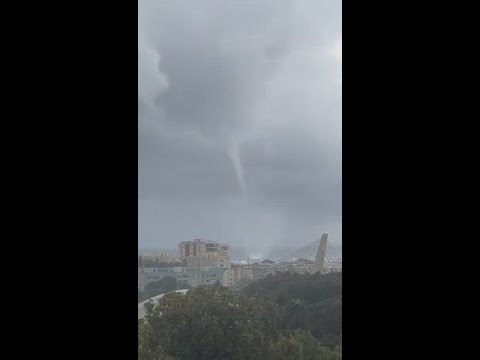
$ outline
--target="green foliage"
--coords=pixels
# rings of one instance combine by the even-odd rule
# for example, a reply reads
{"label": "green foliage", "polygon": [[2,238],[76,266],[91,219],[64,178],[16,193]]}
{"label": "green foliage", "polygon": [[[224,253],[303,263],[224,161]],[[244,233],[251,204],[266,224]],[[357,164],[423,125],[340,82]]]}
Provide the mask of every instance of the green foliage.
{"label": "green foliage", "polygon": [[257,296],[261,295],[269,297],[283,308],[286,314],[283,325],[286,332],[295,329],[303,329],[308,331],[323,344],[332,348],[341,345],[342,323],[342,273],[326,274],[304,275],[289,273],[283,273],[268,277],[247,289],[247,294],[251,296]]}
{"label": "green foliage", "polygon": [[341,360],[342,304],[341,274],[310,275],[280,274],[275,276],[271,276],[255,285],[242,295],[232,292],[221,286],[194,288],[185,294],[171,293],[164,296],[159,302],[158,306],[147,305],[147,316],[139,322],[139,360],[245,360],[249,359],[276,360]]}
{"label": "green foliage", "polygon": [[147,284],[143,292],[139,291],[138,301],[139,303],[152,297],[171,291],[177,290],[177,280],[173,277],[169,276],[165,276],[165,277],[157,281]]}
{"label": "green foliage", "polygon": [[145,287],[145,290],[155,290],[159,289],[168,291],[175,290],[176,290],[177,286],[177,279],[171,276],[166,276],[161,279],[160,280],[148,283]]}
{"label": "green foliage", "polygon": [[191,286],[185,283],[177,282],[177,290],[184,289],[190,289],[191,287]]}
{"label": "green foliage", "polygon": [[281,336],[274,347],[274,358],[281,360],[341,360],[341,354],[340,350],[332,350],[323,346],[308,332],[301,330],[295,330],[287,336]]}
{"label": "green foliage", "polygon": [[139,359],[144,360],[159,359],[166,355],[179,360],[206,360],[225,359],[240,360],[265,358],[271,354],[271,345],[278,339],[281,319],[281,312],[278,306],[262,298],[249,298],[232,293],[228,289],[220,287],[194,288],[184,295],[175,293],[168,294],[162,298],[157,306],[148,306],[145,321],[140,323],[139,334]]}
{"label": "green foliage", "polygon": [[290,300],[297,299],[301,299],[308,302],[316,302],[337,297],[341,297],[342,293],[342,273],[324,274],[325,275],[318,274],[312,275],[308,274],[304,275],[291,273],[280,273],[274,276],[270,275],[266,278],[248,288],[247,294],[251,295],[260,294],[270,297],[272,299],[276,299],[281,294]]}

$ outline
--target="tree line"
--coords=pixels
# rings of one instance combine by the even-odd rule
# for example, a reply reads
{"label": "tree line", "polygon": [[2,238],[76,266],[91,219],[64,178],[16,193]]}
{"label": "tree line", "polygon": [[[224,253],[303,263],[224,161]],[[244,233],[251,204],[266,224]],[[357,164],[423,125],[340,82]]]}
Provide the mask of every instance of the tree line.
{"label": "tree line", "polygon": [[188,288],[188,285],[178,283],[175,277],[170,276],[166,276],[162,278],[162,279],[148,283],[142,291],[138,288],[138,303],[142,302],[146,300],[155,296],[176,290]]}
{"label": "tree line", "polygon": [[243,294],[234,293],[221,286],[194,288],[185,294],[171,293],[164,296],[156,306],[147,303],[147,316],[139,322],[139,343],[138,356],[139,360],[167,359],[172,360],[226,360],[268,359],[291,360],[341,360],[341,274],[313,275],[279,274],[275,276],[270,276],[251,287]]}

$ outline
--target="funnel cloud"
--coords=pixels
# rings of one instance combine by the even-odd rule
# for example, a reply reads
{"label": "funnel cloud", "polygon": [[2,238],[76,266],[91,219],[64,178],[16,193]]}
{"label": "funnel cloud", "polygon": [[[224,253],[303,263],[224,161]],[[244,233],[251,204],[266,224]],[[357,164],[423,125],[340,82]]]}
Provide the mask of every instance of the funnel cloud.
{"label": "funnel cloud", "polygon": [[312,242],[326,232],[331,243],[341,243],[341,190],[342,184],[341,145],[341,60],[341,2],[330,0],[204,0],[143,0],[139,2],[138,97],[139,147],[139,248],[175,248],[178,242],[195,238],[205,238],[229,243],[235,247],[247,248],[250,253],[266,254],[274,248],[297,247]]}

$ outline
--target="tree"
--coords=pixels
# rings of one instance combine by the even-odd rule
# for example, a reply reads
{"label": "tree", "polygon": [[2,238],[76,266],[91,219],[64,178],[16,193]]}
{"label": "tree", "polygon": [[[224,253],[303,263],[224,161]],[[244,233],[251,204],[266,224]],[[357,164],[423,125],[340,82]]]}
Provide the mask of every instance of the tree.
{"label": "tree", "polygon": [[305,325],[305,320],[308,316],[308,308],[304,300],[299,299],[295,299],[290,301],[289,303],[285,304],[284,309],[286,310],[285,325],[287,329],[303,329]]}
{"label": "tree", "polygon": [[281,306],[285,311],[284,328],[286,332],[296,329],[303,329],[308,331],[323,344],[332,348],[341,345],[342,323],[342,273],[306,275],[286,273],[279,273],[274,276],[270,276],[250,287],[246,292],[251,296],[267,296]]}
{"label": "tree", "polygon": [[177,289],[177,281],[175,277],[170,276],[166,276],[161,279],[160,280],[148,283],[145,287],[145,290],[157,290],[159,289],[165,291],[172,291]]}
{"label": "tree", "polygon": [[274,360],[341,360],[342,307],[341,274],[315,275],[280,274],[275,276],[270,276],[252,287],[249,295],[240,295],[220,286],[195,288],[190,290],[184,295],[176,293],[167,294],[159,301],[159,305],[147,304],[147,316],[139,322],[139,360],[188,360],[242,360],[251,359]]}
{"label": "tree", "polygon": [[177,280],[173,277],[169,276],[165,276],[165,277],[157,281],[151,282],[146,285],[143,292],[139,292],[139,297],[138,302],[141,302],[155,296],[171,291],[177,290]]}
{"label": "tree", "polygon": [[321,345],[319,341],[308,332],[301,330],[295,330],[287,336],[281,336],[273,348],[275,358],[281,360],[342,360],[342,355],[340,349],[332,350]]}
{"label": "tree", "polygon": [[278,306],[264,298],[250,298],[238,295],[223,287],[201,287],[192,289],[184,295],[176,293],[166,294],[159,302],[157,306],[147,305],[147,314],[144,320],[139,324],[139,360],[155,360],[167,356],[179,360],[212,360],[229,359],[233,360],[254,359],[272,359],[272,345],[278,340],[282,312]]}

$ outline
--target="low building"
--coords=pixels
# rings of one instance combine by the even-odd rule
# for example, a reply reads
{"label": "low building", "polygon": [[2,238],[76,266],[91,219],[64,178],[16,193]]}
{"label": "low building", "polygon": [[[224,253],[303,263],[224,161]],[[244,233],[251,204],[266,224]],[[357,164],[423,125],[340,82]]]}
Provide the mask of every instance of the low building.
{"label": "low building", "polygon": [[231,268],[226,270],[223,275],[222,281],[222,285],[227,286],[231,286],[243,279],[252,279],[253,277],[253,270],[249,268],[242,266],[232,266]]}
{"label": "low building", "polygon": [[138,270],[138,289],[143,291],[146,285],[149,283],[160,280],[167,276],[175,278],[179,286],[183,286],[194,287],[206,285],[214,285],[218,280],[222,284],[224,272],[228,269],[222,268],[203,268],[195,269],[189,268],[177,267],[175,268],[143,268]]}
{"label": "low building", "polygon": [[332,260],[328,262],[325,265],[324,269],[324,273],[335,273],[342,272],[342,260],[341,258],[337,258],[339,259]]}
{"label": "low building", "polygon": [[198,269],[186,268],[182,268],[182,271],[176,274],[177,278],[177,283],[180,285],[186,285],[190,287],[204,286],[213,285],[218,282],[222,283],[224,272],[228,269],[222,268],[204,268]]}
{"label": "low building", "polygon": [[167,276],[176,277],[176,272],[178,268],[138,268],[138,289],[142,291],[144,290],[145,286],[149,283],[160,280]]}

